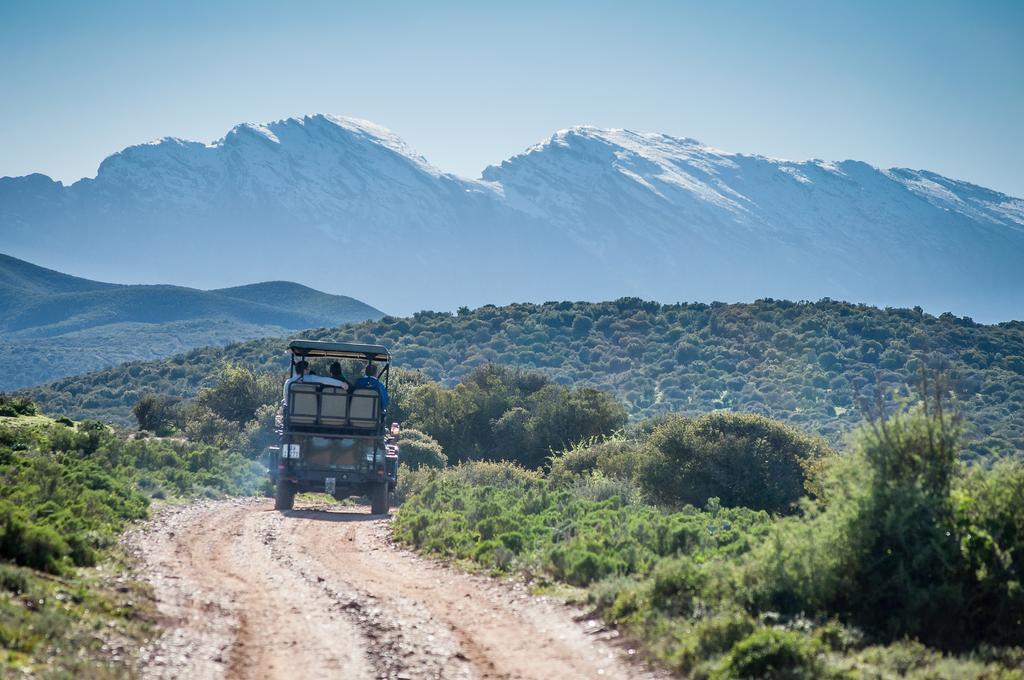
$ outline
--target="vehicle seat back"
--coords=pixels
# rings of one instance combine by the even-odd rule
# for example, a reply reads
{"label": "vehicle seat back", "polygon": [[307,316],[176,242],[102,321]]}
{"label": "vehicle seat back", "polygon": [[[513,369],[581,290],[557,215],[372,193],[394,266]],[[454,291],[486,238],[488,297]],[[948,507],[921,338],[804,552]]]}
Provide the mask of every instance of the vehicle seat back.
{"label": "vehicle seat back", "polygon": [[316,384],[308,384],[296,382],[290,385],[288,402],[289,418],[292,423],[299,424],[316,424],[318,407],[317,388]]}
{"label": "vehicle seat back", "polygon": [[348,420],[346,410],[348,399],[347,391],[342,388],[330,386],[324,386],[321,391],[320,424],[328,426],[339,427],[347,426]]}
{"label": "vehicle seat back", "polygon": [[358,388],[353,391],[350,399],[349,418],[351,426],[358,428],[377,428],[380,423],[380,396],[376,389],[368,388]]}

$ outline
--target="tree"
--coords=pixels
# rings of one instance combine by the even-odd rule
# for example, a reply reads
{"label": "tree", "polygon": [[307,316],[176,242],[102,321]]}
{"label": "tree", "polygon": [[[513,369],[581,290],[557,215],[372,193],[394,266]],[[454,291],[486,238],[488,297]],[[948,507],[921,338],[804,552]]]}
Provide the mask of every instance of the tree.
{"label": "tree", "polygon": [[524,452],[518,462],[531,467],[538,467],[555,451],[567,448],[581,441],[609,434],[625,426],[628,418],[625,406],[611,394],[591,388],[572,388],[552,385],[532,396],[530,403],[530,416],[529,429],[532,436],[532,443],[529,450]]}
{"label": "tree", "polygon": [[256,373],[244,367],[233,364],[225,364],[217,374],[212,387],[201,389],[195,402],[220,417],[241,427],[253,419],[261,406],[275,403],[281,400],[281,381],[279,376],[269,373]]}
{"label": "tree", "polygon": [[180,399],[156,394],[146,394],[133,406],[133,413],[138,423],[139,429],[149,431],[161,435],[170,434],[179,416]]}

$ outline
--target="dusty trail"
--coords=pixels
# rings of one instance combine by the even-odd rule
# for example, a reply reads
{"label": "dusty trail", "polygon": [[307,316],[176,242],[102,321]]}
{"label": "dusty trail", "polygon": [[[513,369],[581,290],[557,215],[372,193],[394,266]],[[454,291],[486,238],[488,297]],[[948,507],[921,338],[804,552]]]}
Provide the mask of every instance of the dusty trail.
{"label": "dusty trail", "polygon": [[141,653],[140,671],[149,678],[284,678],[305,677],[350,678],[649,678],[657,675],[632,662],[624,646],[611,644],[614,635],[595,621],[577,621],[580,611],[531,595],[521,587],[463,573],[396,547],[388,540],[388,520],[369,515],[367,507],[342,510],[308,507],[279,514],[264,500],[234,500],[163,509],[152,522],[129,535],[125,542],[144,562],[143,574],[152,584],[166,632]]}

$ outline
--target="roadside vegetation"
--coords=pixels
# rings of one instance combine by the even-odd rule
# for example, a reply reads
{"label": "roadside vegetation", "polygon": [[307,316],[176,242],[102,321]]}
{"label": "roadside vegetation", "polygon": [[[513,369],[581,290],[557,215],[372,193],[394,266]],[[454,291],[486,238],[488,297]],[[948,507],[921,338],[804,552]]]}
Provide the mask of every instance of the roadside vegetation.
{"label": "roadside vegetation", "polygon": [[[430,312],[295,334],[312,339],[345,339],[386,344],[393,350],[397,364],[445,387],[454,387],[480,366],[493,363],[543,371],[554,384],[596,387],[617,397],[634,421],[670,412],[696,415],[723,409],[761,414],[823,437],[836,447],[861,420],[858,401],[877,392],[906,394],[922,368],[945,371],[951,377],[959,404],[971,426],[966,433],[966,453],[977,457],[1024,450],[1024,325],[1020,321],[987,326],[949,314],[933,316],[916,309],[883,309],[828,300],[813,303],[763,300],[748,304],[659,304],[631,298],[612,302],[523,304],[462,309],[456,314]],[[218,369],[228,362],[280,376],[287,368],[280,337],[199,350],[161,361],[131,363],[33,388],[32,393],[46,412],[130,424],[132,407],[147,393],[187,399],[216,382]]]}
{"label": "roadside vegetation", "polygon": [[139,438],[96,421],[55,420],[36,415],[33,403],[23,400],[0,397],[0,466],[0,669],[7,673],[62,677],[119,677],[126,674],[131,655],[152,628],[146,592],[132,580],[118,548],[118,537],[131,521],[147,518],[151,500],[254,494],[264,485],[264,469],[239,452],[179,439]]}
{"label": "roadside vegetation", "polygon": [[784,424],[748,415],[671,416],[643,423],[612,435],[583,442],[552,458],[544,473],[511,463],[468,462],[441,470],[408,471],[403,492],[408,498],[394,522],[395,537],[421,550],[501,574],[515,574],[542,588],[571,586],[607,621],[646,643],[656,656],[679,672],[699,678],[823,678],[830,677],[999,678],[1024,677],[1024,591],[1020,587],[1024,549],[1024,466],[1009,457],[990,466],[964,463],[963,424],[944,407],[945,393],[941,388],[926,398],[857,428],[843,456]]}

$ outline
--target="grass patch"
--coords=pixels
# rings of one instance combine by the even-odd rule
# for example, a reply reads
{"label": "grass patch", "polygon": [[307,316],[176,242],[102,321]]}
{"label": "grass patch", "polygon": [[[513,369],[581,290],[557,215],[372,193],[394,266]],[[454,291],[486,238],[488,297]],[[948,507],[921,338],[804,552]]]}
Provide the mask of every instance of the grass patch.
{"label": "grass patch", "polygon": [[62,577],[51,576],[28,568],[0,563],[0,676],[118,678],[132,676],[130,662],[136,650],[155,630],[151,601],[144,585],[131,579],[119,555],[110,554],[99,566]]}

